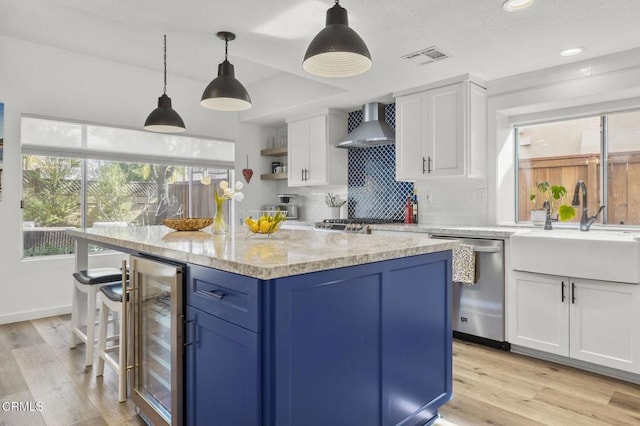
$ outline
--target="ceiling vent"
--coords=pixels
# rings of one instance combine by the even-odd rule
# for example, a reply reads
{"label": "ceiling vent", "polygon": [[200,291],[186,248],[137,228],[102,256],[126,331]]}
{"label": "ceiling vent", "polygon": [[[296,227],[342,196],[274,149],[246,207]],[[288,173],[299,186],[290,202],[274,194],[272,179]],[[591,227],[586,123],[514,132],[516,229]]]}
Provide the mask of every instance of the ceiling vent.
{"label": "ceiling vent", "polygon": [[432,46],[403,56],[401,57],[417,65],[423,65],[437,61],[438,61],[452,57],[443,51],[439,48],[435,46]]}

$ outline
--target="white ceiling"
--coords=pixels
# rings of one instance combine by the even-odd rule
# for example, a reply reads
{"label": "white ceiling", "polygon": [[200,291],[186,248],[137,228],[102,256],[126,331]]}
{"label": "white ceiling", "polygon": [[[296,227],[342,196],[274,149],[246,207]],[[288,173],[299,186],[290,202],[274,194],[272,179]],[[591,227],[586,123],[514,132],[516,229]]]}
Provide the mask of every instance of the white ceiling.
{"label": "white ceiling", "polygon": [[[489,80],[640,47],[640,0],[536,0],[530,9],[516,13],[503,12],[501,0],[344,0],[340,4],[348,10],[350,25],[368,44],[374,63],[373,70],[363,75],[346,79],[319,79],[304,73],[301,62],[308,43],[324,25],[325,12],[334,2],[330,0],[227,0],[0,0],[0,33],[17,38],[160,71],[162,67],[162,34],[168,34],[168,73],[203,82],[203,89],[215,75],[224,54],[224,43],[215,37],[216,32],[224,30],[235,32],[238,38],[229,44],[229,59],[235,65],[237,78],[252,92],[261,94],[254,102],[255,113],[248,112],[244,117],[247,121],[267,123],[277,121],[301,108],[334,107],[350,111],[371,100],[390,101],[392,92],[467,73]],[[453,58],[420,67],[404,60],[401,56],[432,45],[438,46]],[[282,86],[279,93],[287,93],[289,82],[294,82],[299,93],[294,100],[269,108],[268,89],[276,81]],[[568,58],[559,56],[559,50],[577,45],[587,47],[583,54]],[[309,83],[309,95],[305,99],[301,84]]]}

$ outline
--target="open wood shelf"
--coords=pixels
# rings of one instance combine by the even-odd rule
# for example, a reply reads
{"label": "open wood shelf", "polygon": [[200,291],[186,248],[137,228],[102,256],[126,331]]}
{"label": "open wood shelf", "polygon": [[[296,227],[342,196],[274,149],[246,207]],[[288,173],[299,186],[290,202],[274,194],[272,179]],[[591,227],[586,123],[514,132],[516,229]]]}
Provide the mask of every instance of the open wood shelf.
{"label": "open wood shelf", "polygon": [[284,172],[282,173],[273,173],[261,174],[260,176],[261,180],[286,180],[288,177],[288,173]]}
{"label": "open wood shelf", "polygon": [[260,152],[261,156],[280,157],[287,156],[288,151],[287,146],[282,146],[284,147],[277,147],[273,148],[263,149]]}

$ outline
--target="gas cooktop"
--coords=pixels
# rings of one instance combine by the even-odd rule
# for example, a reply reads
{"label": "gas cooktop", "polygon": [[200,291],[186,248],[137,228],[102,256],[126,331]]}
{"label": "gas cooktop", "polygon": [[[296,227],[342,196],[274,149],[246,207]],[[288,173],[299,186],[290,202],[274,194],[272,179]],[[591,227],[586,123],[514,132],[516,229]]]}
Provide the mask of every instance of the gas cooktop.
{"label": "gas cooktop", "polygon": [[365,225],[376,224],[397,223],[401,223],[403,220],[389,219],[367,218],[349,218],[345,219],[325,219],[321,222],[316,222],[314,225],[314,229],[318,230],[331,231],[354,232],[366,233],[369,228]]}
{"label": "gas cooktop", "polygon": [[351,224],[355,223],[362,224],[373,224],[396,223],[401,223],[403,220],[390,219],[368,218],[346,218],[344,219],[324,219],[323,222],[326,223]]}

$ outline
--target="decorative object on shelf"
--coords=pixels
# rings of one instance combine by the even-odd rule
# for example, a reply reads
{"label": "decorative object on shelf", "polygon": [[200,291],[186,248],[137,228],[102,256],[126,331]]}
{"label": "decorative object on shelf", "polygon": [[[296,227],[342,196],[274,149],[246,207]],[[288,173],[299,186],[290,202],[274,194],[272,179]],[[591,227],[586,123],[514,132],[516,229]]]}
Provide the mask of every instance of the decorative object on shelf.
{"label": "decorative object on shelf", "polygon": [[[229,187],[228,181],[223,180],[219,182],[218,187],[214,189],[214,197],[216,208],[216,210],[211,230],[215,234],[226,234],[228,231],[228,222],[225,217],[226,213],[224,206],[225,201],[232,199],[236,201],[242,201],[244,197],[243,193],[239,191],[245,186],[240,181],[236,181],[234,188]],[[208,185],[212,182],[211,181],[208,175],[202,178],[201,183]]]}
{"label": "decorative object on shelf", "polygon": [[253,170],[249,168],[249,159],[248,153],[246,157],[247,167],[241,171],[247,183],[249,183],[253,175]]}
{"label": "decorative object on shelf", "polygon": [[[575,208],[567,204],[563,204],[556,206],[557,202],[563,199],[567,192],[566,188],[561,185],[551,185],[548,181],[538,182],[535,187],[531,188],[530,200],[533,204],[531,215],[531,220],[534,225],[541,225],[545,224],[547,214],[549,214],[552,220],[567,221],[575,216]],[[542,203],[542,209],[539,208],[538,203],[540,200]]]}
{"label": "decorative object on shelf", "polygon": [[169,133],[182,132],[186,130],[185,125],[182,119],[176,111],[172,107],[171,99],[166,94],[167,79],[166,42],[166,33],[164,36],[164,78],[163,95],[158,98],[158,107],[151,112],[147,118],[144,125],[145,130],[154,132]]}
{"label": "decorative object on shelf", "polygon": [[356,76],[369,70],[372,66],[371,56],[365,43],[355,31],[349,27],[347,11],[339,5],[339,0],[335,0],[335,5],[326,11],[326,27],[320,31],[310,43],[304,56],[303,69],[309,73],[321,77],[335,78]]}
{"label": "decorative object on shelf", "polygon": [[[287,215],[286,211],[278,210],[280,211],[251,211],[245,212],[244,217],[245,215],[244,223],[247,227],[249,231],[248,237],[255,234],[271,235],[279,230]],[[258,219],[254,219],[255,216]]]}
{"label": "decorative object on shelf", "polygon": [[252,105],[250,97],[246,89],[235,77],[234,67],[228,60],[228,42],[236,38],[235,34],[225,31],[217,32],[217,37],[225,41],[225,60],[218,65],[218,75],[205,89],[201,99],[201,106],[211,109],[225,111],[239,111],[249,109]]}
{"label": "decorative object on shelf", "polygon": [[177,231],[197,231],[202,229],[212,224],[213,222],[213,218],[175,218],[171,219],[164,219],[163,224],[168,227]]}

